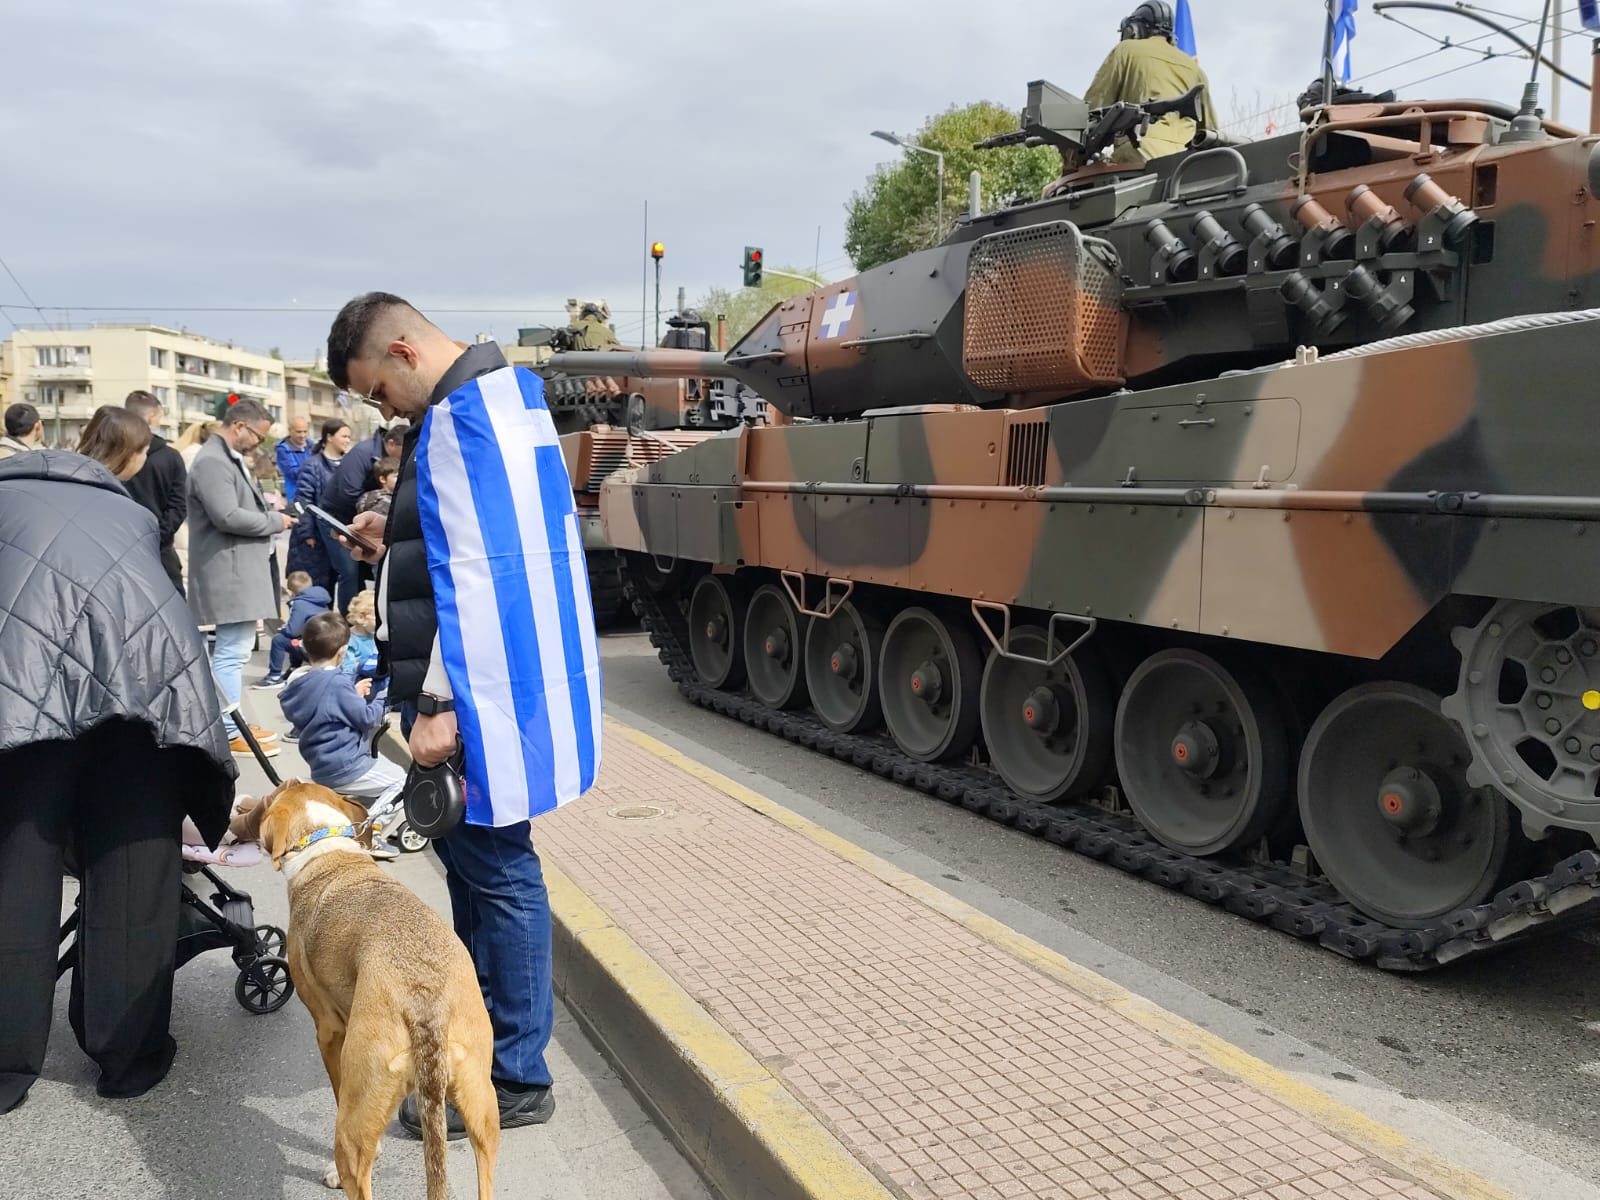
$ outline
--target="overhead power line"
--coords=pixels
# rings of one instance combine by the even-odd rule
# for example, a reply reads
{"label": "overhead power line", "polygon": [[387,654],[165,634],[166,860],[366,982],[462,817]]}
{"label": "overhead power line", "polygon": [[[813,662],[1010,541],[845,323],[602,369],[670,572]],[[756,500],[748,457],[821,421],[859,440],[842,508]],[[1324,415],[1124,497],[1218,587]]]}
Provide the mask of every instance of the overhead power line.
{"label": "overhead power line", "polygon": [[[258,314],[284,313],[335,314],[342,310],[338,307],[296,306],[141,305],[98,305],[94,304],[48,305],[41,308],[30,301],[30,305],[0,304],[0,310],[29,310],[38,312],[43,319],[45,311],[65,313],[125,313],[192,312]],[[566,308],[494,308],[442,307],[419,304],[419,308],[428,313],[487,315],[566,315]],[[640,310],[612,309],[612,313],[635,313]]]}
{"label": "overhead power line", "polygon": [[[39,315],[40,319],[50,329],[50,323],[44,312],[33,300],[27,290],[3,258],[0,258],[0,266],[10,278],[29,305]],[[12,323],[14,329],[16,324]]]}
{"label": "overhead power line", "polygon": [[[1420,29],[1386,12],[1385,18],[1436,44],[1431,49],[1375,69],[1358,73],[1353,82],[1370,83],[1391,72],[1438,56],[1450,50],[1468,50],[1497,36],[1495,32],[1479,34],[1458,41]],[[1475,58],[1458,66],[1395,86],[1397,92],[1452,74],[1494,58],[1523,56],[1521,52],[1478,51]],[[1227,129],[1239,129],[1294,104],[1291,99],[1256,112],[1224,123]],[[1511,17],[1507,28],[1516,29],[1539,24],[1541,17]],[[1589,31],[1580,28],[1564,33],[1562,40],[1588,35]],[[1580,9],[1576,6],[1562,10],[1563,16],[1577,13]],[[1493,11],[1483,7],[1482,12]]]}

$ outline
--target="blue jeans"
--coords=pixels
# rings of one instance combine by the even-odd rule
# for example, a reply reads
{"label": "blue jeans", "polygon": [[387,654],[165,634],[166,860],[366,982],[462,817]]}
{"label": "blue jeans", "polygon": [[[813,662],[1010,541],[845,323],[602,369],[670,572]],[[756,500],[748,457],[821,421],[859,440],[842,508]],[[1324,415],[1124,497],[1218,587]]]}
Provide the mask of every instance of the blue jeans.
{"label": "blue jeans", "polygon": [[268,668],[269,674],[275,675],[283,673],[288,667],[294,639],[281,627],[273,636],[270,643]]}
{"label": "blue jeans", "polygon": [[242,671],[252,652],[256,633],[256,621],[250,621],[220,624],[215,627],[215,641],[211,656],[211,669],[225,708],[237,705],[240,701],[242,682]]}
{"label": "blue jeans", "polygon": [[[494,1031],[493,1076],[497,1082],[545,1087],[553,1083],[544,1055],[552,1033],[554,1008],[551,919],[540,859],[532,846],[530,821],[500,828],[463,824],[431,845],[445,868],[455,931],[471,954]],[[417,714],[409,703],[401,709],[403,736],[408,737]]]}
{"label": "blue jeans", "polygon": [[336,577],[337,584],[335,606],[341,614],[347,614],[350,602],[361,589],[361,566],[337,540],[330,535],[321,539]]}

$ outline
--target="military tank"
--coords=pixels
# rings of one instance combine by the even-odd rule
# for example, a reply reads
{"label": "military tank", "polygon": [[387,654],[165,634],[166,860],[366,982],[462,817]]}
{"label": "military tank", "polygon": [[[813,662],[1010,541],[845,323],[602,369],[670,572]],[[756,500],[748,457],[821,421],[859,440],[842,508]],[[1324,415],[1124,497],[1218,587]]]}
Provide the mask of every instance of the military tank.
{"label": "military tank", "polygon": [[[1600,913],[1600,461],[1588,441],[1600,334],[1600,140],[1486,100],[1345,102],[1305,111],[1302,130],[1238,146],[1211,139],[1138,166],[1103,162],[1107,148],[1195,98],[1098,110],[1044,81],[1032,82],[1015,141],[1058,147],[1064,171],[1039,200],[965,218],[941,244],[782,303],[726,354],[658,351],[631,356],[640,374],[724,375],[755,387],[775,411],[772,424],[721,432],[680,453],[608,476],[599,503],[609,543],[630,552],[630,591],[674,679],[694,701],[1356,959],[1398,970],[1427,969]],[[559,370],[596,371],[593,355],[557,354]]]}
{"label": "military tank", "polygon": [[[714,431],[765,420],[766,404],[748,385],[719,376],[654,378],[636,373],[637,364],[613,337],[607,349],[587,352],[603,354],[609,370],[598,376],[569,376],[550,366],[543,348],[559,353],[580,346],[596,335],[579,325],[579,315],[606,315],[601,303],[568,301],[570,322],[566,327],[522,330],[518,342],[540,349],[542,360],[529,365],[545,379],[545,395],[574,487],[596,621],[601,628],[613,625],[627,612],[623,559],[607,540],[598,514],[600,483],[614,470],[653,463],[666,455],[694,445]],[[669,316],[661,345],[669,349],[708,351],[711,345],[711,326],[695,311],[689,310]]]}

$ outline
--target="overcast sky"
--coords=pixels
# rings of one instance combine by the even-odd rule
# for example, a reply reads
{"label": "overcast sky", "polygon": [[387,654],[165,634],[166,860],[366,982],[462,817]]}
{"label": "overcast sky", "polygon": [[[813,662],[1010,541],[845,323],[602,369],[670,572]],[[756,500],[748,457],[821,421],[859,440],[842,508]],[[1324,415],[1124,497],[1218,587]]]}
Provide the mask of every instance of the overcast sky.
{"label": "overcast sky", "polygon": [[[867,136],[876,127],[908,132],[949,104],[987,99],[1020,109],[1028,79],[1043,78],[1081,93],[1135,0],[702,0],[590,0],[0,0],[0,255],[50,321],[150,320],[307,358],[324,342],[331,311],[351,295],[376,286],[405,294],[462,339],[482,330],[509,342],[518,326],[556,319],[565,296],[605,296],[625,341],[640,336],[641,271],[649,238],[664,240],[663,312],[682,284],[693,298],[713,283],[736,287],[743,245],[763,245],[770,265],[819,263],[830,279],[851,273],[842,248],[844,202],[894,149]],[[1200,59],[1224,121],[1294,96],[1317,74],[1323,21],[1322,0],[1192,0]],[[1376,86],[1401,86],[1456,66],[1466,68],[1406,90],[1416,96],[1482,95],[1515,102],[1527,67],[1452,49],[1374,77]],[[1427,53],[1431,42],[1376,15],[1363,0],[1354,51],[1357,75]],[[1456,17],[1403,13],[1417,28],[1463,41],[1484,31]],[[16,282],[0,272],[0,316],[37,324]],[[1490,0],[1486,8],[1536,18],[1541,0]],[[1567,66],[1587,78],[1587,39],[1567,38]],[[1587,124],[1587,94],[1567,88],[1565,120]],[[203,307],[295,310],[205,313]],[[1510,50],[1503,37],[1474,44]]]}

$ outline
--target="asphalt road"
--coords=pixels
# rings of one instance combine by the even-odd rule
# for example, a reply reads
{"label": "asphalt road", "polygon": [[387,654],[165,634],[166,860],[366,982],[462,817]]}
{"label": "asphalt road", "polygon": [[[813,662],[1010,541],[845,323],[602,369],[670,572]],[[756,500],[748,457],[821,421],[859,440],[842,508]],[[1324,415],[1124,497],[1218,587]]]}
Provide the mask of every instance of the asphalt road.
{"label": "asphalt road", "polygon": [[1528,1171],[1548,1163],[1567,1176],[1563,1185],[1520,1194],[1600,1195],[1600,930],[1556,937],[1421,976],[1395,975],[1365,967],[994,823],[689,704],[678,694],[641,633],[616,631],[603,638],[605,697],[612,714],[645,727],[763,790],[1063,952],[1287,1070],[1292,1070],[1417,1136],[1429,1136],[1439,1111],[1462,1122],[1452,1138],[1438,1135],[1457,1160],[1498,1157],[1481,1143],[1496,1139],[1533,1157],[1505,1175],[1527,1181]]}

